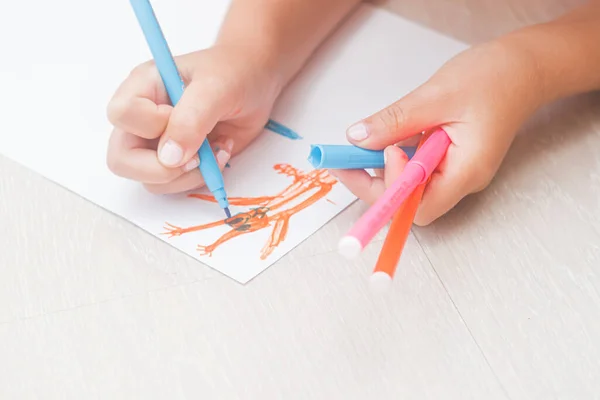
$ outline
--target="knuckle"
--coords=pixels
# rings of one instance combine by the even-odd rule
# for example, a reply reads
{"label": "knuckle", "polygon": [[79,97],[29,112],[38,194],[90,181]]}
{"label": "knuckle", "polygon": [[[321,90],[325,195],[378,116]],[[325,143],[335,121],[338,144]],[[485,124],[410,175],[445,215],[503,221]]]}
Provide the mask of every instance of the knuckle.
{"label": "knuckle", "polygon": [[421,227],[425,227],[431,224],[434,220],[434,219],[431,215],[431,214],[428,210],[421,207],[420,207],[414,218],[413,222],[416,226]]}
{"label": "knuckle", "polygon": [[184,174],[183,168],[176,168],[168,169],[164,168],[154,177],[154,183],[162,185],[168,184],[175,180]]}
{"label": "knuckle", "polygon": [[149,60],[136,66],[131,70],[130,75],[131,76],[133,77],[146,76],[152,71],[155,64],[153,60]]}
{"label": "knuckle", "polygon": [[106,161],[107,166],[110,171],[114,174],[118,176],[122,176],[122,169],[123,164],[120,158],[113,151],[109,151],[107,154]]}
{"label": "knuckle", "polygon": [[212,93],[218,93],[223,92],[226,85],[226,80],[220,75],[214,75],[206,76],[203,80],[202,85],[206,88],[204,89]]}
{"label": "knuckle", "polygon": [[416,226],[421,227],[425,227],[431,224],[431,222],[429,219],[425,219],[421,217],[415,217],[414,221],[413,222]]}
{"label": "knuckle", "polygon": [[143,183],[150,185],[159,186],[169,185],[170,184],[184,174],[183,167],[175,168],[166,168],[155,164],[151,170],[148,166],[144,176]]}
{"label": "knuckle", "polygon": [[[132,103],[125,95],[120,93],[121,87],[110,101],[107,107],[106,113],[109,120],[113,125],[117,124],[132,110]],[[142,77],[146,77],[151,73],[153,62],[146,62],[133,68],[126,80],[134,79],[138,80]]]}
{"label": "knuckle", "polygon": [[117,125],[123,118],[128,112],[130,108],[130,103],[120,98],[113,98],[109,103],[107,107],[107,118],[113,125]]}
{"label": "knuckle", "polygon": [[406,120],[406,114],[404,109],[397,104],[393,104],[377,114],[380,124],[384,126],[386,132],[390,133],[394,133],[400,130]]}
{"label": "knuckle", "polygon": [[484,159],[480,159],[472,161],[467,169],[469,171],[467,178],[469,182],[470,180],[471,192],[474,193],[481,192],[489,186],[492,181],[497,169],[497,167],[488,161]]}
{"label": "knuckle", "polygon": [[494,177],[490,176],[480,177],[479,179],[474,181],[474,186],[472,192],[473,193],[477,193],[482,191],[486,189],[491,183]]}

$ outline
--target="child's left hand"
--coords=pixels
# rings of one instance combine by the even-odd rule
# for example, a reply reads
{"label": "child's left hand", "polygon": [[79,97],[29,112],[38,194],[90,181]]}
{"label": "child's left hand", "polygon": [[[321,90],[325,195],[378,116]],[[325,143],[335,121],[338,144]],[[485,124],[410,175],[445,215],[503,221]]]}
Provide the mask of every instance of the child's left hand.
{"label": "child's left hand", "polygon": [[528,54],[517,46],[495,41],[465,51],[448,62],[427,82],[395,103],[349,128],[347,134],[349,141],[358,146],[370,149],[385,149],[386,166],[384,171],[376,171],[376,177],[372,177],[364,170],[337,170],[331,172],[358,197],[369,204],[374,202],[399,175],[405,163],[403,151],[394,145],[430,129],[442,126],[452,141],[445,158],[434,173],[426,189],[414,222],[418,225],[427,225],[450,210],[465,196],[482,190],[489,184],[499,167],[513,140],[519,127],[531,113],[543,103],[541,84],[536,73],[536,64]]}

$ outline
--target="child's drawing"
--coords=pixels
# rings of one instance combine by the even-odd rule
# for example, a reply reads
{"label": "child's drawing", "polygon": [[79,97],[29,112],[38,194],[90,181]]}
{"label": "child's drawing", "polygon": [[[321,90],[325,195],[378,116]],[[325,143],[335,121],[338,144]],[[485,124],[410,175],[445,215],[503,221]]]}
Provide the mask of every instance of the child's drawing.
{"label": "child's drawing", "polygon": [[[172,237],[226,225],[232,228],[213,243],[206,246],[200,244],[197,248],[201,255],[211,256],[214,251],[222,244],[236,237],[273,226],[268,240],[262,249],[260,255],[261,260],[265,260],[286,237],[289,227],[290,218],[326,196],[337,182],[326,170],[313,170],[309,172],[305,172],[287,164],[278,164],[273,167],[278,173],[290,177],[294,180],[284,189],[276,195],[251,198],[234,197],[229,199],[230,204],[234,206],[251,207],[249,211],[236,214],[230,218],[202,225],[182,228],[166,223],[167,232],[163,233]],[[206,201],[214,202],[214,198],[210,195],[192,194],[188,196]]]}

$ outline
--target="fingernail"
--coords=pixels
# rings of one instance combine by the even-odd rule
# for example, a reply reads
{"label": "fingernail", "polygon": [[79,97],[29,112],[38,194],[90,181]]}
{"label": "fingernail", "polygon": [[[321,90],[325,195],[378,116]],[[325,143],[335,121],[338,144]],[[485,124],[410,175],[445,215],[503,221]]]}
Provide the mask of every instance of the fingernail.
{"label": "fingernail", "polygon": [[388,155],[389,151],[389,147],[386,147],[384,150],[383,154],[384,160],[384,165],[387,165]]}
{"label": "fingernail", "polygon": [[349,138],[355,141],[361,141],[367,138],[368,136],[368,132],[365,125],[361,123],[359,123],[352,126],[348,129],[347,134]]}
{"label": "fingernail", "polygon": [[221,150],[217,152],[216,157],[217,163],[220,165],[225,165],[229,160],[231,155],[230,154],[230,153],[224,150]]}
{"label": "fingernail", "polygon": [[183,151],[181,147],[177,143],[172,140],[168,140],[161,149],[159,153],[159,160],[164,164],[169,166],[174,165],[180,163],[183,156]]}
{"label": "fingernail", "polygon": [[198,157],[194,157],[184,165],[183,170],[186,172],[193,170],[199,166],[199,159]]}
{"label": "fingernail", "polygon": [[216,155],[219,151],[224,150],[230,153],[231,155],[233,149],[234,141],[233,139],[228,139],[224,142],[219,143],[221,144],[216,144],[213,148],[213,150],[215,154]]}
{"label": "fingernail", "polygon": [[225,143],[225,149],[231,154],[233,151],[234,144],[234,140],[230,138]]}
{"label": "fingernail", "polygon": [[329,169],[327,170],[329,174],[335,177],[337,177],[336,171],[331,169]]}

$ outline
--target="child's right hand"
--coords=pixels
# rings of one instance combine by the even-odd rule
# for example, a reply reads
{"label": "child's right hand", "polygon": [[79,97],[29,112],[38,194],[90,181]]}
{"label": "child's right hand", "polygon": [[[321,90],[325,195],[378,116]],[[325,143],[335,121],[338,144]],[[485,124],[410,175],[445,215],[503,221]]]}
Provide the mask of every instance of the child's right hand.
{"label": "child's right hand", "polygon": [[186,85],[186,89],[182,98],[175,108],[171,107],[166,91],[154,63],[146,63],[136,67],[118,89],[108,105],[108,117],[114,128],[108,146],[107,162],[111,171],[119,176],[141,182],[150,192],[161,194],[182,192],[203,186],[204,182],[198,168],[199,162],[197,152],[209,132],[211,147],[215,150],[217,161],[222,170],[231,156],[242,150],[263,131],[275,100],[281,89],[277,75],[271,67],[269,60],[254,49],[246,47],[216,46],[209,49],[188,54],[174,59]]}

